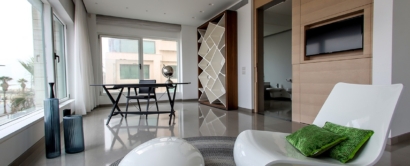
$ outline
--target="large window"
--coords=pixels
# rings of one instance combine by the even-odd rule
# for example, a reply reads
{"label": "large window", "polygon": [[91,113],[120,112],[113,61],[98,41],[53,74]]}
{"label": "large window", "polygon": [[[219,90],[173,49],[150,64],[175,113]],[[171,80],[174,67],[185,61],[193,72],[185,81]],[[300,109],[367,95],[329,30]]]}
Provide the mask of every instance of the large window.
{"label": "large window", "polygon": [[[168,65],[172,66],[174,70],[174,74],[171,80],[178,83],[178,59],[177,42],[170,40],[153,39],[143,38],[132,38],[108,37],[103,36],[101,39],[103,83],[112,83],[116,84],[127,83],[138,83],[140,79],[154,79],[159,83],[164,83],[167,79],[162,74],[162,68],[164,65]],[[165,92],[165,88],[158,88],[155,92]],[[142,47],[142,50],[138,49]]]}
{"label": "large window", "polygon": [[0,20],[4,23],[0,27],[0,34],[1,38],[0,43],[0,82],[1,86],[0,91],[1,100],[0,105],[0,125],[8,122],[38,110],[42,109],[45,96],[45,82],[43,44],[42,11],[42,3],[38,0],[12,0],[0,6]]}

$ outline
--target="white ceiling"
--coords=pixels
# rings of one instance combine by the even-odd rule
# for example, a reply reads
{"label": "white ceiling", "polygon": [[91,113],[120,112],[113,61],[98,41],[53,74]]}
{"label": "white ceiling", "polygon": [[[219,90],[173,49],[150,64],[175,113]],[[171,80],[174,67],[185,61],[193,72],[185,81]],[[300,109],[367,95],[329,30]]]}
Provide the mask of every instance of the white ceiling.
{"label": "white ceiling", "polygon": [[287,0],[284,2],[276,5],[264,11],[264,36],[266,36],[281,32],[287,30],[291,29],[292,23],[292,2],[291,0]]}
{"label": "white ceiling", "polygon": [[177,24],[199,26],[221,12],[235,5],[248,0],[84,0],[84,3],[88,12],[91,13],[103,15],[119,17],[136,19],[153,21]]}

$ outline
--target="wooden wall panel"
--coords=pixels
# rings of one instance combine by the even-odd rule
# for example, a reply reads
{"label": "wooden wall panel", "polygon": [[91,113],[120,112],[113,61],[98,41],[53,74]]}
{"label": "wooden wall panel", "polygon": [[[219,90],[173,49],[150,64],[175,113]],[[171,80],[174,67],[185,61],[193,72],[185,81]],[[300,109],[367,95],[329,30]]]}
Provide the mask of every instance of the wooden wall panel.
{"label": "wooden wall panel", "polygon": [[292,121],[299,122],[301,122],[300,103],[300,65],[298,64],[296,65],[292,65]]}
{"label": "wooden wall panel", "polygon": [[[312,1],[316,1],[314,0],[302,0],[301,3],[301,5],[312,2]],[[293,1],[292,0],[292,2],[293,2]]]}
{"label": "wooden wall panel", "polygon": [[300,51],[301,31],[300,32],[301,24],[301,13],[300,15],[301,0],[293,0],[292,3],[292,64],[298,64],[300,61]]}
{"label": "wooden wall panel", "polygon": [[372,0],[314,0],[307,3],[302,4],[301,7],[301,20],[302,24],[305,23],[309,23],[318,19],[329,16],[349,10],[362,6],[367,5],[372,3]]}
{"label": "wooden wall panel", "polygon": [[[372,58],[363,58],[361,59],[357,59],[325,62],[304,64],[300,64],[300,118],[301,122],[306,123],[312,123],[320,109],[324,103],[327,97],[336,83],[341,82],[361,84],[371,84],[371,70]],[[293,73],[294,75],[298,75],[297,73]]]}
{"label": "wooden wall panel", "polygon": [[[322,106],[336,83],[341,82],[364,84],[371,84],[372,44],[372,19],[373,15],[372,4],[373,0],[293,0],[292,7],[292,62],[293,66],[292,101],[292,121],[310,124],[313,122]],[[316,24],[320,25],[328,23],[328,21],[335,21],[344,15],[347,15],[362,10],[364,15],[364,50],[355,52],[343,52],[312,57],[307,60],[304,55],[304,27]]]}

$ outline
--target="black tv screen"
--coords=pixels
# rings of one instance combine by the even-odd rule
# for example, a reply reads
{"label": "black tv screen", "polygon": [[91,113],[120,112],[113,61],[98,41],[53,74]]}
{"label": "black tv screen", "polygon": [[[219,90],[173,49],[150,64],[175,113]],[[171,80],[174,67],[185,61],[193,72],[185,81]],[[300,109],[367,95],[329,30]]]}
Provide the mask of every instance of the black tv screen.
{"label": "black tv screen", "polygon": [[345,51],[361,49],[363,48],[363,16],[359,16],[344,20],[322,26],[306,30],[306,33],[305,40],[306,38],[305,55],[308,56],[331,53]]}

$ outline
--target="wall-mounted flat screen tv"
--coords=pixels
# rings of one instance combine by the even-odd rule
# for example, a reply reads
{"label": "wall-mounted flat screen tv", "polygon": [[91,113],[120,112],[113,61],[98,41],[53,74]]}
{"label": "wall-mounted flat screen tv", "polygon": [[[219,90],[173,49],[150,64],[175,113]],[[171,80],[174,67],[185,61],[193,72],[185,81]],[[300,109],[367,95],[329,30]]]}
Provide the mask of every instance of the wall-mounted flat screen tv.
{"label": "wall-mounted flat screen tv", "polygon": [[306,30],[305,37],[306,46],[305,47],[305,56],[310,56],[324,54],[346,51],[363,49],[363,15],[332,23],[318,27]]}

